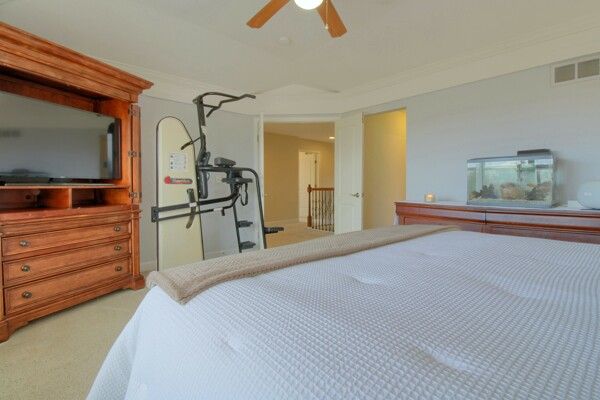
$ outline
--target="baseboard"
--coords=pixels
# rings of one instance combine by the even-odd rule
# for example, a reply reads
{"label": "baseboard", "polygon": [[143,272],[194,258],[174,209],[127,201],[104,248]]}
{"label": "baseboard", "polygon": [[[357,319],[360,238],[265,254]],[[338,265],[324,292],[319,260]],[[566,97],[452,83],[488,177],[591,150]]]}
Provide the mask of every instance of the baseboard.
{"label": "baseboard", "polygon": [[157,269],[157,260],[153,260],[151,261],[141,262],[140,265],[141,272],[147,272],[156,271]]}

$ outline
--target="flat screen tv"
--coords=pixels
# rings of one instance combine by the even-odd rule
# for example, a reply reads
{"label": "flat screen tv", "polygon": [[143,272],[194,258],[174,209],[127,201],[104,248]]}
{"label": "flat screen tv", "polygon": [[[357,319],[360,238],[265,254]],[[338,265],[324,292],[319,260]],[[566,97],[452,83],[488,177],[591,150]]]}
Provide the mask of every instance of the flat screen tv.
{"label": "flat screen tv", "polygon": [[112,117],[0,91],[0,184],[21,183],[46,183],[97,182],[120,178],[120,120]]}

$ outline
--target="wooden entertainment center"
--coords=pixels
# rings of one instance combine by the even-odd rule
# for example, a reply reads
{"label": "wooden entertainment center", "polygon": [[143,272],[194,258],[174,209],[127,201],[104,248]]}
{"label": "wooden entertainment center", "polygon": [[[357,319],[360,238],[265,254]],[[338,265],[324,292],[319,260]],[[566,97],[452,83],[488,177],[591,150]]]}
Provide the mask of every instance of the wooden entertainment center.
{"label": "wooden entertainment center", "polygon": [[151,87],[151,83],[103,63],[0,22],[0,91],[7,92],[108,115],[121,120],[121,178],[93,184],[81,184],[0,186],[0,258],[2,278],[0,282],[0,342],[7,340],[11,333],[32,320],[114,291],[125,288],[138,289],[145,285],[140,271],[139,248],[139,222],[141,194],[140,151],[140,110],[136,103],[141,92]]}

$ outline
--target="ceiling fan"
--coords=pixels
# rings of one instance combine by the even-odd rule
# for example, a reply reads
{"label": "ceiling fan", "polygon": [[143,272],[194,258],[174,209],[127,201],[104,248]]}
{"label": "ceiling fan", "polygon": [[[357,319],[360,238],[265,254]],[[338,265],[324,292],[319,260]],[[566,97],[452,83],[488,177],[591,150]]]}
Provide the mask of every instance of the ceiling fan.
{"label": "ceiling fan", "polygon": [[[332,37],[336,38],[345,34],[347,30],[331,0],[294,0],[297,6],[306,10],[311,10],[316,9],[324,23],[326,28]],[[258,13],[247,22],[247,25],[253,28],[260,28],[278,12],[282,8],[291,0],[270,0]]]}

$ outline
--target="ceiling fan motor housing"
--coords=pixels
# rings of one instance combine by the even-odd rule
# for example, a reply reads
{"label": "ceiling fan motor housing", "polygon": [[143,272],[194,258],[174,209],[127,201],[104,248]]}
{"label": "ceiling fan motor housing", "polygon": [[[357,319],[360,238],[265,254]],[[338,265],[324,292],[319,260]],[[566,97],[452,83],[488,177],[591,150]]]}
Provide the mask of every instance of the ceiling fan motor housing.
{"label": "ceiling fan motor housing", "polygon": [[[295,4],[301,8],[308,10],[316,9],[331,37],[335,38],[343,36],[347,30],[341,18],[333,4],[332,0],[294,0]],[[281,9],[291,1],[289,0],[270,0],[258,13],[247,22],[247,25],[252,28],[260,28],[274,16]]]}

